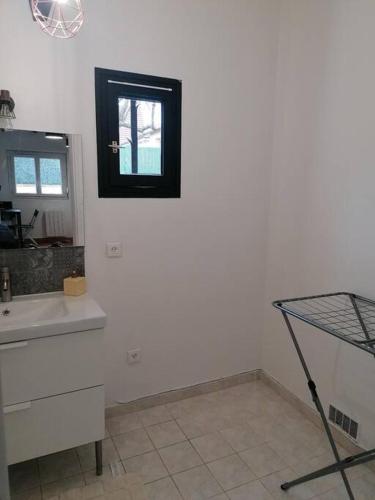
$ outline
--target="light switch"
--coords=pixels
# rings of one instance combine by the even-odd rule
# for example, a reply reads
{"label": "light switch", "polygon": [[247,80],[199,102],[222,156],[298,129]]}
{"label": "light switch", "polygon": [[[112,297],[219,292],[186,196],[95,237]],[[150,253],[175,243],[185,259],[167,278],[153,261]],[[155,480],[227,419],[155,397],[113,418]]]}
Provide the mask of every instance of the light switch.
{"label": "light switch", "polygon": [[122,247],[122,243],[120,242],[107,242],[106,245],[106,253],[107,257],[112,257],[110,258],[117,257],[122,257],[123,252]]}

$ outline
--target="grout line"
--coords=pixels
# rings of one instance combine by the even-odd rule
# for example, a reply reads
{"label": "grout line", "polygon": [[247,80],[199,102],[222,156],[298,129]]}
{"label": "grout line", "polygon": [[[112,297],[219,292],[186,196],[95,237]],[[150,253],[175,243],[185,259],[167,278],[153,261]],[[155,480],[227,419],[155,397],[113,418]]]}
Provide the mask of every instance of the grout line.
{"label": "grout line", "polygon": [[260,379],[261,369],[257,369],[237,374],[210,381],[199,383],[195,385],[174,389],[157,394],[146,396],[130,402],[122,403],[106,408],[106,414],[114,416],[133,413],[158,406],[165,406],[168,404],[181,401],[195,397],[213,393],[236,386],[256,381]]}
{"label": "grout line", "polygon": [[174,475],[171,475],[169,476],[172,482],[176,488],[178,492],[181,497],[181,499],[184,499],[184,497],[181,491],[178,486],[178,485],[173,476]]}
{"label": "grout line", "polygon": [[[186,434],[177,421],[180,417],[173,417],[169,420],[165,420],[151,425],[145,425],[139,418],[140,427],[136,429],[126,431],[120,434],[110,435],[106,439],[110,439],[118,456],[118,459],[122,465],[126,474],[127,472],[124,462],[129,459],[141,456],[155,450],[167,472],[167,475],[154,481],[151,481],[143,484],[151,484],[155,482],[170,477],[178,492],[182,495],[173,476],[195,469],[203,465],[209,472],[213,478],[225,494],[230,491],[244,484],[248,484],[256,480],[262,483],[262,479],[278,472],[273,472],[265,476],[259,477],[254,473],[249,465],[241,458],[240,453],[266,444],[269,445],[274,440],[272,438],[258,445],[252,446],[240,452],[236,451],[220,432],[223,429],[207,432],[201,435],[188,438]],[[253,480],[249,481],[229,490],[225,490],[212,474],[208,466],[212,462],[234,455],[238,456],[239,458],[255,476]],[[174,446],[185,442],[189,443],[202,461],[202,464],[193,466],[173,474],[169,472],[169,470],[162,458],[159,450]],[[150,440],[152,446],[152,450],[129,457],[125,459],[122,459],[118,448],[115,442],[115,438],[124,434],[136,432],[136,431],[143,430]],[[233,452],[229,455],[205,462],[199,452],[195,447],[192,441],[208,434],[215,434],[221,436],[225,442]],[[170,422],[174,422],[178,428],[185,437],[184,441],[179,441],[175,443],[169,444],[160,448],[156,447],[148,431],[149,428],[165,424]],[[315,422],[310,419],[308,415],[304,412],[284,394],[271,384],[267,382],[266,378],[263,374],[264,378],[260,379],[261,385],[259,386],[259,380],[253,380],[255,389],[262,386],[270,390],[270,394],[262,394],[265,399],[269,398],[271,393],[278,395],[284,401],[301,413],[301,417],[307,421],[313,423],[319,429]],[[77,457],[81,473],[70,475],[68,477],[55,480],[44,485],[41,484],[41,479],[39,459],[35,459],[37,466],[39,485],[34,486],[32,489],[39,487],[43,499],[42,487],[59,481],[63,481],[77,475],[82,476],[84,484],[87,485],[82,463],[78,452],[78,448],[74,448],[75,455]],[[249,420],[265,417],[274,418],[268,413],[261,413],[260,415],[256,414],[249,418]],[[235,398],[240,400],[247,395],[240,393]],[[326,452],[315,455],[310,459],[322,457]],[[294,471],[294,468],[286,463],[285,467]],[[257,393],[252,391],[248,393],[251,398]],[[255,434],[258,434],[248,425],[249,429]],[[215,404],[215,402],[208,401],[208,404]],[[192,397],[198,397],[205,394],[200,394]],[[333,486],[329,491],[336,490]],[[118,417],[120,417],[127,414],[119,414]],[[240,426],[244,426],[236,424],[235,427]],[[273,451],[279,456],[275,450]],[[223,389],[228,389],[228,386]],[[228,426],[233,428],[233,425]],[[185,399],[192,399],[190,397]]]}
{"label": "grout line", "polygon": [[174,476],[176,476],[195,469],[203,467],[207,470],[212,479],[214,480],[221,490],[220,494],[225,493],[225,491],[221,485],[216,479],[208,468],[206,463],[202,463],[204,464],[197,465],[184,471],[179,472],[172,475],[172,473],[170,476],[172,480],[175,484],[183,499],[184,497],[177,484],[174,478]]}
{"label": "grout line", "polygon": [[[75,450],[78,461],[80,468],[80,470],[83,477],[84,472],[83,469],[83,467],[80,456],[78,452],[78,447],[76,447]],[[94,444],[93,445],[94,447]],[[83,478],[84,480],[84,477]],[[85,483],[85,480],[84,481]]]}

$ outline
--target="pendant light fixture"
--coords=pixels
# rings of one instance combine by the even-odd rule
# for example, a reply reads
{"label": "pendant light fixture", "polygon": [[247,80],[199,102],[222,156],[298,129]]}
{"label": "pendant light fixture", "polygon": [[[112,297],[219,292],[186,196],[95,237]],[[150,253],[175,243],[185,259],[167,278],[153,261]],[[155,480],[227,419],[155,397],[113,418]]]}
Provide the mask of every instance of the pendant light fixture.
{"label": "pendant light fixture", "polygon": [[0,129],[11,130],[13,129],[13,125],[12,120],[16,118],[14,111],[15,104],[13,99],[12,99],[8,90],[0,90]]}
{"label": "pendant light fixture", "polygon": [[60,38],[70,38],[76,35],[82,26],[84,17],[81,0],[30,0],[30,5],[34,19],[40,26],[43,31],[53,37]]}

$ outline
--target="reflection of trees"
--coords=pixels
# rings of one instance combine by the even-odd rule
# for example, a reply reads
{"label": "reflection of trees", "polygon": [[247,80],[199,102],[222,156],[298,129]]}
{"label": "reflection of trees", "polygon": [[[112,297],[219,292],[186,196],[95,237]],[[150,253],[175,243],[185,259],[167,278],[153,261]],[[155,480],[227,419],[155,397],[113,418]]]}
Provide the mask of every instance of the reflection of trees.
{"label": "reflection of trees", "polygon": [[[144,101],[140,102],[136,100],[137,116],[137,129],[138,133],[141,137],[151,135],[161,131],[159,113],[157,113],[157,106],[160,106],[160,103]],[[131,129],[131,106],[132,100],[128,99],[119,99],[119,126]]]}
{"label": "reflection of trees", "polygon": [[121,127],[125,127],[130,128],[131,126],[131,100],[127,99],[120,99],[119,102],[119,126]]}

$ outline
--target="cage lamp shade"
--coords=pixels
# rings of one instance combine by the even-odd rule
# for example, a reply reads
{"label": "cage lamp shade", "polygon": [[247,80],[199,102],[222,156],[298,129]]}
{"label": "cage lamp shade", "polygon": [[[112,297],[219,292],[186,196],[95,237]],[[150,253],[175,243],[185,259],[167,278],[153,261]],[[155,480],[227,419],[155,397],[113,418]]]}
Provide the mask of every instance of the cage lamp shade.
{"label": "cage lamp shade", "polygon": [[8,130],[13,128],[12,120],[16,118],[14,111],[15,105],[14,100],[12,99],[8,90],[0,90],[0,128],[3,129]]}
{"label": "cage lamp shade", "polygon": [[53,37],[60,38],[70,38],[76,35],[81,28],[83,24],[84,17],[81,0],[30,0],[30,5],[34,19],[39,25],[43,31]]}

